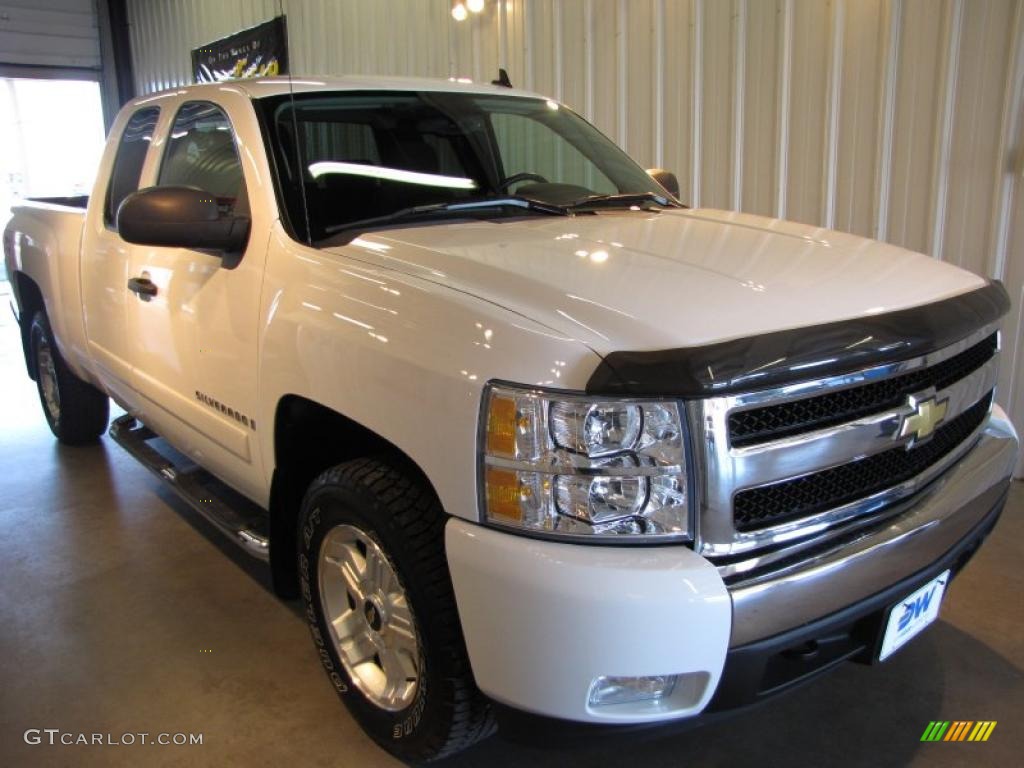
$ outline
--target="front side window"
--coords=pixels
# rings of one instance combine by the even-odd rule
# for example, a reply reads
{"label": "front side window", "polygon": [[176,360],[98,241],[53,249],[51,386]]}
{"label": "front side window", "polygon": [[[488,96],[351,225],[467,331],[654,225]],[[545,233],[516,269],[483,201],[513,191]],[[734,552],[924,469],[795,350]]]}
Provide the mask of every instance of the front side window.
{"label": "front side window", "polygon": [[[355,91],[269,97],[257,101],[269,149],[274,158],[281,208],[295,238],[321,244],[332,243],[332,235],[358,225],[411,212],[419,219],[434,214],[421,208],[468,204],[512,197],[554,206],[571,206],[598,195],[664,195],[664,190],[623,152],[586,121],[560,105],[540,98],[451,92]],[[510,208],[505,213],[523,216],[522,209]]]}
{"label": "front side window", "polygon": [[209,102],[186,102],[178,111],[168,140],[158,179],[157,186],[184,186],[196,188],[209,193],[216,198],[222,213],[232,214],[240,204],[245,205],[245,196],[243,174],[230,122],[222,110]]}
{"label": "front side window", "polygon": [[117,210],[125,198],[137,191],[144,163],[159,115],[159,107],[147,107],[135,111],[126,125],[118,145],[107,191],[104,208],[104,220],[107,226],[111,228],[115,227]]}

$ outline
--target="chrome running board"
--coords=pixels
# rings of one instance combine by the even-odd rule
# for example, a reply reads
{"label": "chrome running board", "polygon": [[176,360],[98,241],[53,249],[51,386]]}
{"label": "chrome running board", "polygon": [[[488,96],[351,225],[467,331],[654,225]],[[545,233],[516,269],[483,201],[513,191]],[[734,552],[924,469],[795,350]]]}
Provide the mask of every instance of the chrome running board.
{"label": "chrome running board", "polygon": [[151,472],[169,486],[198,513],[250,555],[264,562],[269,561],[269,523],[266,511],[242,496],[181,454],[150,429],[127,414],[115,420],[109,428],[109,435],[123,448]]}

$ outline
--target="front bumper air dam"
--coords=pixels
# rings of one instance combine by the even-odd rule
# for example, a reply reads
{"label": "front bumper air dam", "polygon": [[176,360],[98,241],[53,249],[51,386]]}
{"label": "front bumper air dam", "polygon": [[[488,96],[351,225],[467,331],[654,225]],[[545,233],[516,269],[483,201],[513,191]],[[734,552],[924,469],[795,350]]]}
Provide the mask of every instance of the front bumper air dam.
{"label": "front bumper air dam", "polygon": [[576,747],[610,746],[663,737],[734,717],[770,701],[776,694],[809,681],[844,661],[872,662],[876,657],[888,608],[900,599],[948,568],[955,574],[964,567],[996,524],[1007,497],[1008,480],[992,490],[998,492],[996,504],[975,530],[942,559],[924,572],[905,580],[883,592],[833,615],[774,637],[729,650],[720,682],[713,698],[704,711],[698,715],[668,722],[627,725],[582,723],[531,714],[495,703],[500,733],[504,739],[533,746]]}

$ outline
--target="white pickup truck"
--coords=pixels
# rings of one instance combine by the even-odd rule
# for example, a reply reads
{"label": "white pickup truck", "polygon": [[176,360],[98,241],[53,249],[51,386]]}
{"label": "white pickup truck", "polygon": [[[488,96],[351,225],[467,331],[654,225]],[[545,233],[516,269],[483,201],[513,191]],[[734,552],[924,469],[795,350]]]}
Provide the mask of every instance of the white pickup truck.
{"label": "white pickup truck", "polygon": [[944,589],[992,529],[1003,507],[1019,447],[1015,431],[995,401],[1000,320],[1010,305],[1001,285],[904,249],[841,233],[738,213],[684,208],[671,173],[644,170],[570,109],[545,97],[504,88],[423,79],[271,79],[181,88],[135,100],[114,123],[91,199],[31,201],[17,208],[3,239],[28,366],[52,432],[67,444],[95,441],[108,427],[108,397],[125,409],[109,433],[249,553],[268,562],[281,595],[302,597],[318,654],[334,688],[374,740],[402,759],[423,760],[453,753],[500,727],[543,724],[553,731],[690,723],[758,701],[846,660],[883,661],[937,616]]}

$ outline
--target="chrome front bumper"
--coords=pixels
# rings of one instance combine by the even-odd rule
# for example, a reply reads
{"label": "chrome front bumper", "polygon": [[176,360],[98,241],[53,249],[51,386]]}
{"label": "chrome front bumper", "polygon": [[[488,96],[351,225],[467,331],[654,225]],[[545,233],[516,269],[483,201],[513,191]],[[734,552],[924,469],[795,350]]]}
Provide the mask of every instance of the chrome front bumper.
{"label": "chrome front bumper", "polygon": [[924,569],[942,557],[977,526],[991,510],[1008,483],[1018,458],[1018,437],[1002,409],[995,407],[977,445],[954,467],[895,511],[881,527],[851,535],[850,539],[830,542],[829,548],[793,564],[729,586],[734,609],[730,647],[737,647],[775,635],[821,618],[855,604]]}

